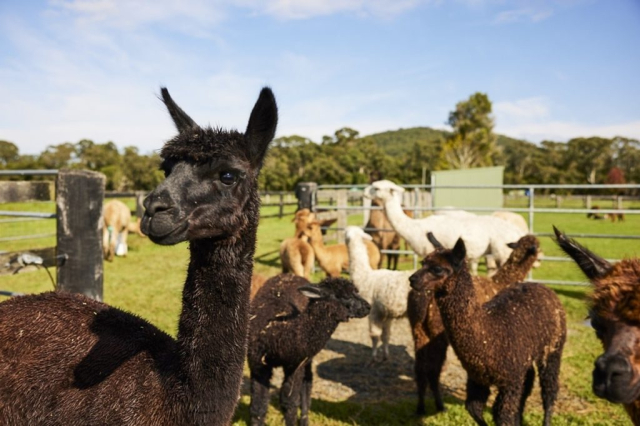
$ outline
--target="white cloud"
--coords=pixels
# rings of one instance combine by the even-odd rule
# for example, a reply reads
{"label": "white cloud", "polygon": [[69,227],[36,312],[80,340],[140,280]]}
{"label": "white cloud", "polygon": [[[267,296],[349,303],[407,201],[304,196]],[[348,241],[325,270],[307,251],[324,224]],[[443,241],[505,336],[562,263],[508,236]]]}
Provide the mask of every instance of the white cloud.
{"label": "white cloud", "polygon": [[546,97],[533,97],[512,101],[504,101],[496,102],[493,109],[496,117],[496,132],[510,136],[537,142],[544,140],[566,141],[572,138],[584,136],[600,136],[604,137],[625,136],[640,139],[640,120],[608,124],[598,124],[554,119],[550,118],[557,115],[552,112],[551,102]]}
{"label": "white cloud", "polygon": [[525,123],[509,125],[501,125],[498,123],[496,127],[496,132],[513,137],[520,138],[535,142],[539,142],[543,140],[566,141],[572,138],[579,137],[599,136],[610,138],[616,136],[625,136],[640,140],[640,120],[604,125],[597,125],[579,122],[550,120],[532,123]]}
{"label": "white cloud", "polygon": [[493,107],[493,110],[498,120],[498,122],[503,121],[540,119],[549,116],[549,109],[548,101],[541,96],[513,101],[508,101],[496,102]]}
{"label": "white cloud", "polygon": [[523,21],[538,22],[548,18],[553,15],[553,10],[550,8],[543,8],[539,9],[533,8],[524,8],[520,9],[515,9],[503,11],[497,14],[494,20],[494,23],[499,24],[503,24],[521,22]]}
{"label": "white cloud", "polygon": [[[223,1],[207,0],[186,0],[182,1],[164,0],[141,0],[137,1],[125,0],[49,0],[50,13],[70,14],[77,24],[84,26],[93,26],[100,24],[114,28],[131,30],[144,25],[161,22],[171,27],[179,27],[186,30],[197,28],[204,29],[218,23],[226,17]],[[181,25],[185,21],[190,22],[188,27]]]}

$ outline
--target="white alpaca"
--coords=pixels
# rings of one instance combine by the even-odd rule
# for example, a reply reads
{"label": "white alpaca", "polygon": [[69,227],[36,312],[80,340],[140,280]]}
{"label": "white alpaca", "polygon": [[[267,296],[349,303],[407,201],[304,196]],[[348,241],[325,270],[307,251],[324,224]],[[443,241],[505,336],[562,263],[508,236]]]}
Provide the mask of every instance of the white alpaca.
{"label": "white alpaca", "polygon": [[371,268],[364,239],[370,240],[371,236],[358,227],[348,226],[345,234],[349,255],[349,270],[351,278],[363,298],[369,302],[371,306],[369,317],[369,326],[372,343],[372,359],[376,359],[378,348],[378,342],[382,339],[383,359],[387,359],[389,355],[389,345],[391,324],[392,320],[406,316],[407,306],[407,296],[410,290],[409,278],[414,271],[393,271],[386,269],[379,269],[375,270]]}
{"label": "white alpaca", "polygon": [[443,215],[433,215],[423,219],[411,219],[403,211],[394,194],[398,192],[405,192],[403,188],[388,180],[376,181],[366,189],[364,196],[380,199],[383,203],[388,219],[395,231],[402,236],[416,253],[423,257],[435,250],[427,238],[427,233],[431,231],[444,247],[450,248],[454,246],[458,238],[462,238],[467,249],[467,258],[471,265],[472,272],[477,275],[477,267],[480,258],[488,254],[492,254],[497,264],[502,265],[509,257],[511,249],[506,247],[506,243],[518,241],[525,233],[504,220],[491,216],[459,215],[455,216]]}
{"label": "white alpaca", "polygon": [[[508,211],[495,211],[490,216],[499,218],[509,223],[522,231],[524,235],[529,234],[529,228],[525,219],[520,215],[516,213]],[[434,214],[466,219],[480,217],[473,213],[451,207],[444,210],[437,210]],[[512,231],[505,234],[497,233],[492,239],[492,251],[498,250],[501,251],[504,245],[499,245],[502,243],[507,244],[513,242],[507,240],[515,235]],[[488,255],[486,259],[487,261],[487,268],[494,271],[498,267],[492,255]],[[533,264],[533,268],[538,268],[540,265],[540,260],[538,260]],[[543,255],[542,251],[539,251],[538,258],[541,259]],[[500,257],[504,260],[504,254]]]}

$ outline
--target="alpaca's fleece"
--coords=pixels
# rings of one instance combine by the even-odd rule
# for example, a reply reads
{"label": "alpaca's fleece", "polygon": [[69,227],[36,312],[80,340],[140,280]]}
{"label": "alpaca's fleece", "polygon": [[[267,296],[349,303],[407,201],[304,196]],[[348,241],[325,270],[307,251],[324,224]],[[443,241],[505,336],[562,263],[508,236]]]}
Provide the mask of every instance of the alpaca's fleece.
{"label": "alpaca's fleece", "polygon": [[393,271],[385,269],[373,270],[370,265],[364,240],[372,238],[358,227],[348,226],[346,232],[346,238],[349,251],[349,269],[351,278],[363,297],[373,306],[369,316],[370,332],[373,342],[374,356],[378,337],[382,337],[385,357],[388,353],[389,331],[390,324],[393,319],[404,317],[407,312],[407,295],[410,289],[408,279],[414,271]]}
{"label": "alpaca's fleece", "polygon": [[594,282],[595,288],[591,298],[591,307],[598,316],[613,321],[623,321],[635,324],[640,323],[640,260],[636,259],[625,259],[613,265],[611,270],[603,277]]}
{"label": "alpaca's fleece", "polygon": [[425,256],[433,251],[433,247],[426,237],[428,232],[432,232],[445,247],[452,247],[459,238],[464,239],[468,260],[472,261],[472,268],[475,272],[479,259],[487,254],[493,254],[499,264],[505,263],[511,251],[505,244],[514,242],[524,235],[519,229],[499,218],[488,216],[453,217],[445,215],[435,215],[422,219],[413,219],[406,216],[394,194],[405,190],[391,181],[379,181],[372,184],[366,196],[379,199],[384,202],[385,211],[392,226],[407,242],[415,252],[421,256]]}

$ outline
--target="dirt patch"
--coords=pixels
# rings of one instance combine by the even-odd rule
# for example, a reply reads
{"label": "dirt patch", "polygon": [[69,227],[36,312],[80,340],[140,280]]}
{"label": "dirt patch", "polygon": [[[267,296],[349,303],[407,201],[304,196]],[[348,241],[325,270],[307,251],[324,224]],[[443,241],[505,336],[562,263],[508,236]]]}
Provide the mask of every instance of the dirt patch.
{"label": "dirt patch", "polygon": [[[417,397],[414,379],[414,355],[413,344],[408,319],[401,319],[393,322],[389,361],[371,363],[371,343],[368,330],[368,319],[352,320],[340,325],[326,346],[314,359],[314,380],[312,398],[336,402],[345,400],[366,404],[394,400],[413,400]],[[447,359],[441,378],[441,385],[444,394],[463,401],[465,397],[466,373],[460,364],[453,350],[449,348]],[[571,396],[567,390],[561,385],[554,411],[579,413],[589,411],[591,407],[588,402]],[[542,412],[540,393],[536,377],[536,385],[527,403],[527,410],[534,409]],[[277,369],[272,380],[273,392],[277,393],[282,380],[282,371]],[[249,393],[248,384],[245,380],[245,393]],[[495,390],[492,394],[491,404],[495,395]]]}

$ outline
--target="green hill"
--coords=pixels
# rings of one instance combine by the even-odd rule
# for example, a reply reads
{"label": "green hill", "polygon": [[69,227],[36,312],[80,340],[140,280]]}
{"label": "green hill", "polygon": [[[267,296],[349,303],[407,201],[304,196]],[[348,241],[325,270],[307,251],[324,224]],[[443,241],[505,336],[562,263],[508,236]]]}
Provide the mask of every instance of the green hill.
{"label": "green hill", "polygon": [[413,127],[415,128],[400,129],[373,134],[366,137],[373,139],[377,146],[383,150],[387,154],[395,157],[404,155],[409,153],[416,142],[426,142],[439,144],[450,132],[424,127]]}

